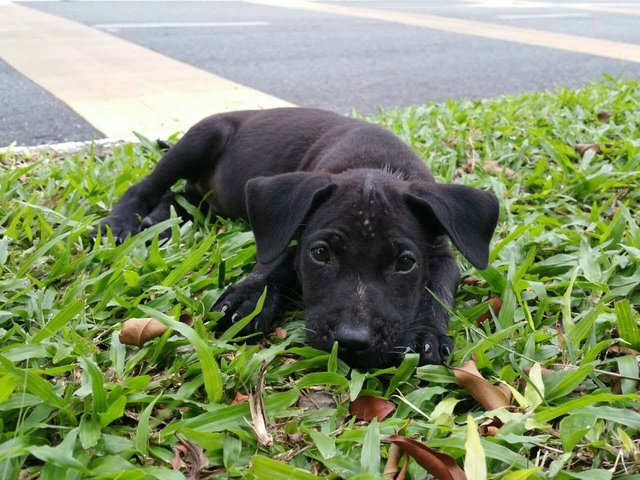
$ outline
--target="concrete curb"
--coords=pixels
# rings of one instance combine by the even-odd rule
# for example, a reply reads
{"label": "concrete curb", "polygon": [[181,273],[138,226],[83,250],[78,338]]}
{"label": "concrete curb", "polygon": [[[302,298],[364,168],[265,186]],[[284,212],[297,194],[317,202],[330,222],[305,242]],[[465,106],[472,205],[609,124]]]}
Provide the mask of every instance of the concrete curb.
{"label": "concrete curb", "polygon": [[138,140],[128,140],[109,138],[104,139],[78,142],[70,142],[32,146],[10,146],[0,148],[0,156],[14,155],[21,156],[28,156],[32,154],[52,153],[59,155],[71,155],[89,149],[93,147],[97,155],[103,155],[111,152],[115,147],[124,145],[130,143],[138,143]]}

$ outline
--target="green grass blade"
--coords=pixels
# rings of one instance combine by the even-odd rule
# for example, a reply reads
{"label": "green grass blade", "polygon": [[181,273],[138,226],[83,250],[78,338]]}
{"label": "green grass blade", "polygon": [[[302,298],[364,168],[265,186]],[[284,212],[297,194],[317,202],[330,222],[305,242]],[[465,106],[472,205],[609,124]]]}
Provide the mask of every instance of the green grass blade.
{"label": "green grass blade", "polygon": [[170,328],[176,331],[188,339],[195,349],[201,365],[205,388],[209,402],[215,403],[219,402],[222,397],[222,379],[219,367],[215,361],[210,347],[198,335],[192,328],[185,324],[177,321],[166,315],[154,309],[144,306],[138,307],[147,315],[160,321]]}
{"label": "green grass blade", "polygon": [[70,320],[80,313],[83,309],[84,303],[81,299],[75,299],[63,307],[32,339],[32,343],[39,343],[45,339],[53,335],[63,327],[68,324]]}
{"label": "green grass blade", "polygon": [[251,472],[258,480],[311,480],[320,478],[308,472],[260,455],[255,455],[252,459],[252,465]]}

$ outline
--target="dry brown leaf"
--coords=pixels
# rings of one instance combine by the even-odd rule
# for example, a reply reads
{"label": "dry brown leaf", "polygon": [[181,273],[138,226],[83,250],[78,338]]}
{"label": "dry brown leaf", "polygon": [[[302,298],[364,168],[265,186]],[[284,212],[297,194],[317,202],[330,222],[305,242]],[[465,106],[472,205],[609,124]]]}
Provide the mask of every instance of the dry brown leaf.
{"label": "dry brown leaf", "polygon": [[[389,449],[387,461],[382,476],[396,480],[404,480],[406,476],[406,472],[408,465],[408,456],[397,444],[392,444]],[[399,467],[400,462],[404,456],[404,463],[402,467]]]}
{"label": "dry brown leaf", "polygon": [[[541,374],[543,377],[549,375],[556,373],[554,370],[549,369],[545,368],[541,368]],[[528,367],[523,369],[524,372],[527,376],[530,375],[531,368]]]}
{"label": "dry brown leaf", "polygon": [[469,285],[475,285],[479,283],[480,281],[479,277],[475,276],[472,276],[465,278],[463,281],[464,284]]}
{"label": "dry brown leaf", "polygon": [[258,371],[255,394],[249,396],[249,402],[250,412],[252,420],[250,425],[256,435],[258,442],[261,446],[268,447],[273,446],[273,437],[268,431],[262,395],[262,391],[264,387],[264,378],[268,362],[264,361]]}
{"label": "dry brown leaf", "polygon": [[477,402],[487,411],[510,405],[510,397],[501,389],[488,382],[481,374],[478,370],[473,360],[466,362],[461,368],[454,368],[454,374],[459,384],[466,389]]}
{"label": "dry brown leaf", "polygon": [[237,392],[234,398],[230,404],[230,406],[236,405],[236,404],[248,401],[249,397],[249,396],[244,394],[240,392]]}
{"label": "dry brown leaf", "polygon": [[278,326],[275,330],[275,335],[281,340],[283,340],[287,338],[288,333],[286,329],[279,327]]}
{"label": "dry brown leaf", "polygon": [[123,324],[119,337],[120,343],[128,345],[134,345],[140,347],[145,343],[163,334],[168,328],[158,320],[151,318],[133,318],[126,320]]}
{"label": "dry brown leaf", "polygon": [[182,459],[187,457],[189,451],[183,445],[177,444],[171,447],[174,453],[174,457],[171,461],[172,469],[179,471],[182,469]]}
{"label": "dry brown leaf", "polygon": [[486,421],[479,425],[478,430],[480,435],[487,436],[494,436],[498,433],[500,428],[503,426],[503,422],[497,417],[493,417],[486,420]]}
{"label": "dry brown leaf", "polygon": [[496,317],[499,313],[502,306],[502,302],[501,298],[497,297],[492,297],[490,301],[490,305],[486,312],[479,315],[476,320],[476,324],[479,326],[483,324],[486,321],[492,318],[492,310]]}
{"label": "dry brown leaf", "polygon": [[510,168],[502,166],[498,162],[494,161],[485,161],[483,164],[483,168],[486,173],[490,174],[500,175],[504,174],[508,179],[512,179],[516,176],[516,172]]}
{"label": "dry brown leaf", "polygon": [[198,478],[201,471],[208,467],[209,461],[202,448],[198,445],[188,440],[180,434],[175,434],[180,443],[171,447],[175,455],[171,462],[172,466],[175,470],[181,470],[183,461],[186,465],[187,469],[185,476],[187,480],[194,480]]}
{"label": "dry brown leaf", "polygon": [[602,154],[602,147],[609,148],[613,145],[610,143],[604,143],[602,144],[594,143],[592,144],[578,144],[574,145],[574,150],[582,156],[584,156],[587,151],[592,150],[597,154]]}
{"label": "dry brown leaf", "polygon": [[438,480],[467,480],[466,475],[451,456],[434,450],[427,446],[417,441],[398,435],[393,435],[388,438],[393,444],[397,445],[410,456],[415,459],[418,464],[429,472]]}
{"label": "dry brown leaf", "polygon": [[618,355],[631,355],[635,356],[639,355],[639,352],[629,347],[626,347],[618,345],[614,345],[610,347],[609,347],[607,351],[609,354]]}
{"label": "dry brown leaf", "polygon": [[394,403],[378,397],[368,396],[361,396],[351,403],[349,407],[350,414],[360,420],[368,422],[375,418],[380,422],[396,409],[396,407]]}
{"label": "dry brown leaf", "polygon": [[607,111],[600,111],[597,115],[598,120],[604,123],[605,122],[607,122],[612,115],[612,113]]}
{"label": "dry brown leaf", "polygon": [[179,321],[191,327],[193,326],[194,322],[193,318],[190,314],[184,313],[179,316]]}
{"label": "dry brown leaf", "polygon": [[383,476],[394,479],[399,472],[399,464],[402,457],[404,453],[400,447],[394,444],[392,444],[389,449],[388,454],[387,461],[383,472]]}

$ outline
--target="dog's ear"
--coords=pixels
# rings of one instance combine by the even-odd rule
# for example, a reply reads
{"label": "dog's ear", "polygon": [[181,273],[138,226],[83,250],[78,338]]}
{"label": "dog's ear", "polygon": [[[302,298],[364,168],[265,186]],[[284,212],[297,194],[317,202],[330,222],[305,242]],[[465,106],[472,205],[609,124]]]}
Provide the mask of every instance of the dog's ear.
{"label": "dog's ear", "polygon": [[428,223],[431,228],[441,229],[441,233],[446,233],[461,252],[475,267],[482,269],[488,266],[489,244],[497,223],[499,212],[499,204],[497,198],[491,193],[461,185],[438,184],[429,182],[412,182],[409,186],[409,191],[405,195],[406,200],[422,222]]}
{"label": "dog's ear", "polygon": [[332,176],[327,173],[301,172],[294,172],[268,177],[258,177],[248,181],[246,187],[246,201],[248,216],[256,240],[258,261],[262,263],[268,263],[272,261],[285,250],[310,212],[322,202],[326,200],[336,187],[332,182]]}

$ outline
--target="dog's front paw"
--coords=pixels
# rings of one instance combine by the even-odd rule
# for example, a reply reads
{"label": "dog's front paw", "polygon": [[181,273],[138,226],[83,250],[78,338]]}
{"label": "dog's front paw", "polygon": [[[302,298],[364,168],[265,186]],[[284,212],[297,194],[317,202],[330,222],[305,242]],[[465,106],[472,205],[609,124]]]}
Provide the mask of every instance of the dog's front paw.
{"label": "dog's front paw", "polygon": [[214,311],[224,312],[224,316],[216,326],[216,330],[221,331],[225,330],[254,311],[266,286],[267,291],[261,312],[245,326],[240,333],[241,336],[248,335],[258,332],[267,333],[271,328],[276,318],[281,312],[281,300],[276,286],[261,278],[255,279],[250,278],[227,289],[213,307]]}
{"label": "dog's front paw", "polygon": [[422,347],[420,362],[422,364],[430,364],[441,365],[447,362],[453,349],[453,342],[449,336],[432,333],[427,333],[424,338],[424,343]]}
{"label": "dog's front paw", "polygon": [[137,217],[133,216],[122,217],[118,216],[107,216],[90,234],[91,241],[94,241],[97,235],[99,229],[102,235],[107,235],[107,226],[111,231],[113,236],[117,244],[123,243],[129,235],[134,235],[140,231],[140,223]]}

